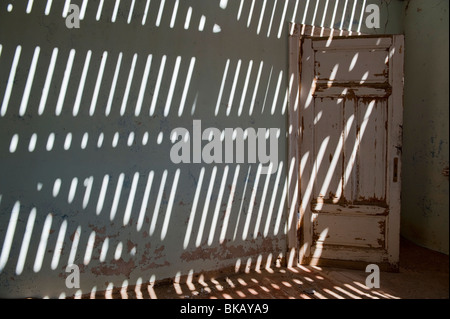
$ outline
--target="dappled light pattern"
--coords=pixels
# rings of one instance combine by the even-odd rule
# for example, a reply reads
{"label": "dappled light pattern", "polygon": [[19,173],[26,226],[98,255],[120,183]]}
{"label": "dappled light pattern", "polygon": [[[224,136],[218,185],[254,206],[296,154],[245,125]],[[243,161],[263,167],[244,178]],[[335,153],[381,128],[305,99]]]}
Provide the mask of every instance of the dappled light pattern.
{"label": "dappled light pattern", "polygon": [[313,266],[287,267],[276,267],[257,270],[253,269],[230,274],[225,276],[217,276],[205,274],[199,274],[170,282],[165,282],[124,286],[105,292],[94,292],[74,297],[76,299],[210,299],[400,299],[388,289],[372,289],[365,286],[365,279],[366,273],[362,271],[355,271],[339,272],[333,269],[329,270]]}
{"label": "dappled light pattern", "polygon": [[[255,262],[271,265],[286,259],[286,234],[296,227],[293,210],[286,213],[293,187],[291,159],[285,160],[287,137],[286,120],[289,96],[285,56],[289,21],[338,30],[349,29],[359,35],[364,8],[361,1],[242,0],[238,1],[113,0],[15,1],[0,2],[0,297],[60,297],[104,294],[105,298],[128,295],[127,287],[142,285],[147,287],[136,292],[136,296],[156,298],[158,294],[150,283],[169,278]],[[261,165],[249,163],[175,165],[170,162],[171,129],[191,123],[193,119],[202,119],[205,127],[229,128],[268,127],[278,128],[277,140],[280,144],[278,169],[275,174],[261,174]],[[73,289],[66,287],[66,267],[72,263],[80,267],[81,288]],[[228,297],[244,298],[266,293],[231,279],[239,289]],[[220,285],[212,282],[196,282],[192,290],[181,284],[175,287],[181,294],[206,291]],[[80,10],[80,28],[68,29],[66,19],[71,18],[70,4],[76,4]],[[263,284],[272,292],[287,288]],[[286,282],[293,287],[301,285],[291,279]]]}

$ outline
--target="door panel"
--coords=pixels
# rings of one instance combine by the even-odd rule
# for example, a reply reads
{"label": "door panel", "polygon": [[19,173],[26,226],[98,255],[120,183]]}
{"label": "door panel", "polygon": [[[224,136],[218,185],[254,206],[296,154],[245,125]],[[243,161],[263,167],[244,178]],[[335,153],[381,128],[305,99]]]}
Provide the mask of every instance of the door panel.
{"label": "door panel", "polygon": [[[385,81],[388,75],[387,73],[388,69],[386,62],[388,54],[387,50],[377,50],[372,52],[368,51],[364,51],[356,52],[351,50],[347,51],[343,50],[339,52],[326,50],[328,51],[321,50],[316,53],[316,66],[315,71],[318,80],[334,80],[360,83],[363,79],[366,82],[376,82]],[[338,60],[338,65],[334,62]]]}
{"label": "door panel", "polygon": [[381,37],[344,37],[325,41],[321,38],[303,38],[301,42],[300,107],[299,175],[300,179],[300,219],[301,231],[300,262],[304,264],[325,264],[355,266],[360,267],[368,263],[377,263],[380,267],[393,270],[398,268],[399,223],[400,205],[399,164],[400,160],[403,75],[403,64],[402,60],[403,40],[402,36],[385,36]]}
{"label": "door panel", "polygon": [[386,99],[370,99],[368,100],[358,100],[358,105],[357,109],[359,134],[357,134],[358,139],[357,142],[359,147],[357,152],[356,171],[358,182],[357,193],[353,200],[359,202],[372,202],[380,204],[385,204],[386,198],[386,143],[387,129],[386,124],[388,120],[386,116],[386,111],[387,103]]}
{"label": "door panel", "polygon": [[[348,212],[335,214],[330,213],[322,209],[319,213],[314,214],[313,232],[314,240],[323,245],[330,245],[351,246],[371,248],[384,248],[385,237],[384,232],[385,220],[384,216],[373,215],[369,216],[363,214],[357,215],[352,215]],[[344,232],[340,231],[343,229],[347,230]]]}
{"label": "door panel", "polygon": [[320,198],[326,200],[335,200],[337,192],[342,188],[343,182],[341,178],[342,174],[343,155],[342,148],[343,136],[342,132],[343,118],[342,106],[343,102],[333,98],[322,98],[315,101],[314,124],[315,128],[314,141],[314,153],[323,157],[322,164],[328,166],[328,170],[320,169],[321,164],[317,162],[314,168],[316,172],[316,182],[314,186],[313,198]]}

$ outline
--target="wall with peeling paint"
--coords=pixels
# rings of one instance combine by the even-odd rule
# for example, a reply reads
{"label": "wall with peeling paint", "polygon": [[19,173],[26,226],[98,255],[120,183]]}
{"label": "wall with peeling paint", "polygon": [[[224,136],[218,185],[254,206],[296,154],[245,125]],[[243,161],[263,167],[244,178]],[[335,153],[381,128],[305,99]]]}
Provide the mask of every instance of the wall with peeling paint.
{"label": "wall with peeling paint", "polygon": [[[405,90],[404,94],[405,104],[403,133],[404,141],[403,147],[402,232],[404,236],[421,245],[448,254],[449,252],[449,239],[448,235],[449,225],[449,184],[448,180],[449,146],[449,95],[448,91],[449,79],[448,69],[449,65],[449,1],[422,1],[414,0],[405,2]],[[445,177],[444,169],[448,169]]]}
{"label": "wall with peeling paint", "polygon": [[[0,297],[58,297],[93,293],[107,289],[231,267],[239,269],[271,266],[286,254],[287,120],[288,21],[318,26],[340,28],[367,33],[402,33],[402,1],[366,1],[379,4],[381,9],[381,29],[369,30],[364,25],[363,1],[300,1],[296,0],[262,1],[201,1],[151,0],[94,1],[72,0],[85,14],[79,29],[67,29],[63,15],[65,1],[0,0],[0,248]],[[193,118],[202,120],[202,128],[279,128],[279,171],[271,175],[260,175],[256,164],[172,164],[169,155],[172,144],[169,135],[173,128],[184,127],[191,131]],[[66,266],[72,262],[80,267],[81,289],[66,288]]]}

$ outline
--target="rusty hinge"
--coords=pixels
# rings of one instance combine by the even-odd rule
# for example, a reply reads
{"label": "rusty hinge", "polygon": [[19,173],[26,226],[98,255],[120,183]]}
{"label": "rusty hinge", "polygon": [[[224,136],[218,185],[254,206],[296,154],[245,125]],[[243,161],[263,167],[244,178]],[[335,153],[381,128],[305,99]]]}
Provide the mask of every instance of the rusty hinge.
{"label": "rusty hinge", "polygon": [[395,157],[394,160],[393,178],[393,182],[396,183],[398,180],[398,157]]}
{"label": "rusty hinge", "polygon": [[448,178],[449,176],[449,168],[448,166],[444,168],[442,172],[443,175]]}

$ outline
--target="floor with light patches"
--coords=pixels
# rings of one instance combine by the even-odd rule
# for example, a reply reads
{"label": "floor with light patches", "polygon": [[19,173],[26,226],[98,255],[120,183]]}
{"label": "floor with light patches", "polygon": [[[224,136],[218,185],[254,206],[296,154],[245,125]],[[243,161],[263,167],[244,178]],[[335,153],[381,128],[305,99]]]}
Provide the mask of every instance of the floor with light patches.
{"label": "floor with light patches", "polygon": [[80,298],[143,299],[244,299],[429,299],[449,299],[449,256],[417,246],[402,238],[400,254],[400,269],[399,273],[380,272],[380,288],[368,288],[365,284],[368,274],[363,270],[351,270],[325,267],[301,266],[290,268],[277,268],[225,275],[214,279],[204,279],[201,275],[197,281],[190,283],[164,283],[123,288],[105,292],[97,292],[95,296],[85,295]]}

